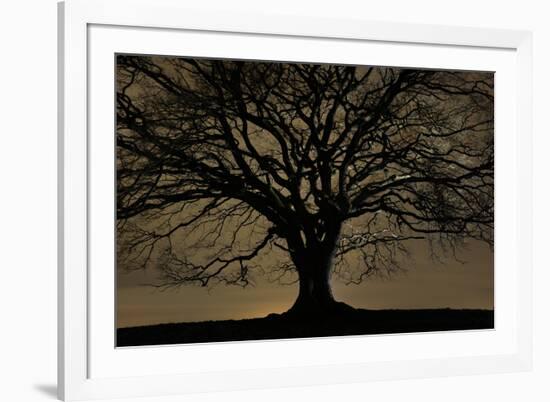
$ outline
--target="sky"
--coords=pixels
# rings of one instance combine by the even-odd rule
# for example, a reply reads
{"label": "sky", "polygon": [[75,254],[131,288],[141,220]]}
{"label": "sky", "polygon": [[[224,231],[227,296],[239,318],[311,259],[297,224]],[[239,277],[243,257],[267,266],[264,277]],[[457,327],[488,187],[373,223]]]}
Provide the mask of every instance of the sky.
{"label": "sky", "polygon": [[[493,272],[493,252],[484,242],[472,242],[456,256],[463,262],[450,257],[438,261],[430,258],[426,242],[418,241],[411,249],[411,256],[404,263],[405,271],[396,274],[390,278],[370,278],[359,285],[345,285],[336,278],[332,280],[333,293],[336,300],[345,302],[357,308],[378,309],[449,308],[473,308],[494,309]],[[281,313],[288,309],[295,300],[298,290],[298,285],[282,286],[270,283],[258,276],[256,285],[246,288],[220,285],[211,289],[193,286],[186,286],[176,289],[162,291],[143,285],[155,281],[155,272],[148,270],[126,272],[119,270],[117,282],[117,328],[173,322],[184,322],[262,317],[272,313]]]}

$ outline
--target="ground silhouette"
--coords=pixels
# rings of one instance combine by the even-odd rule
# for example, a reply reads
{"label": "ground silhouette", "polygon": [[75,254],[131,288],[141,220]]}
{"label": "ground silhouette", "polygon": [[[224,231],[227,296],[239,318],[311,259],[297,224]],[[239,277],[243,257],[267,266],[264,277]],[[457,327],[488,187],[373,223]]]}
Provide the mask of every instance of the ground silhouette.
{"label": "ground silhouette", "polygon": [[319,337],[333,336],[404,333],[457,330],[494,329],[494,312],[489,310],[428,309],[408,310],[370,310],[349,308],[334,314],[321,315],[307,317],[285,313],[281,314],[271,314],[264,318],[164,324],[117,329],[117,347],[134,346],[215,342]]}

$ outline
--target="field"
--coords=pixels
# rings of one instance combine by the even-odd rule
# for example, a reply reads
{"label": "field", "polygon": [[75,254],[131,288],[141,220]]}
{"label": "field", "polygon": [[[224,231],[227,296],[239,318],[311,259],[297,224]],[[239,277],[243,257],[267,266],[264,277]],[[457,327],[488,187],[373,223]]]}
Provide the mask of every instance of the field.
{"label": "field", "polygon": [[256,318],[252,319],[163,324],[148,326],[117,329],[117,347],[130,346],[176,344],[215,342],[317,337],[332,336],[404,333],[458,330],[494,329],[494,312],[490,310],[463,310],[441,309],[405,310],[371,310],[355,309],[344,314],[306,319],[284,315],[272,314],[264,318]]}

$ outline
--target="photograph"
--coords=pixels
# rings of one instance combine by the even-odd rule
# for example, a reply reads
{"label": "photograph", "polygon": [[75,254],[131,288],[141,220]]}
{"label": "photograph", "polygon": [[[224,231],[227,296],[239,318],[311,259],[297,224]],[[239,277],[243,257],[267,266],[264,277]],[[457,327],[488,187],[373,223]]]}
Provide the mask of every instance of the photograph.
{"label": "photograph", "polygon": [[448,331],[494,330],[494,72],[367,65],[322,64],[309,62],[226,59],[116,53],[114,58],[116,125],[116,211],[115,317],[116,347],[120,347]]}
{"label": "photograph", "polygon": [[0,366],[2,400],[9,402],[86,401],[125,402],[352,402],[357,401],[392,402],[548,402],[550,371],[550,276],[548,249],[550,218],[549,154],[550,28],[544,2],[466,1],[454,4],[431,0],[381,2],[281,0],[266,2],[243,0],[25,0],[4,3],[2,83],[4,151],[0,160],[2,179],[3,276]]}

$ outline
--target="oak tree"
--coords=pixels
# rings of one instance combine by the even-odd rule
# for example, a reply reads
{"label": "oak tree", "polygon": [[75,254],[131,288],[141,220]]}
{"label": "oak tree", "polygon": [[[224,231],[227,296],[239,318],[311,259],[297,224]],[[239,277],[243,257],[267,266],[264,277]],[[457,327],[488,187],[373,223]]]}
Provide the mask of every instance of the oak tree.
{"label": "oak tree", "polygon": [[493,75],[488,73],[359,66],[198,59],[171,57],[121,55],[117,57],[117,218],[120,239],[119,254],[129,255],[142,266],[153,265],[161,271],[160,288],[195,283],[204,286],[220,283],[247,286],[258,271],[273,279],[299,282],[299,293],[290,314],[328,314],[346,307],[333,299],[329,278],[334,275],[350,283],[358,283],[372,275],[400,270],[399,255],[406,252],[414,239],[425,239],[437,250],[458,248],[466,238],[492,242],[493,212]]}

